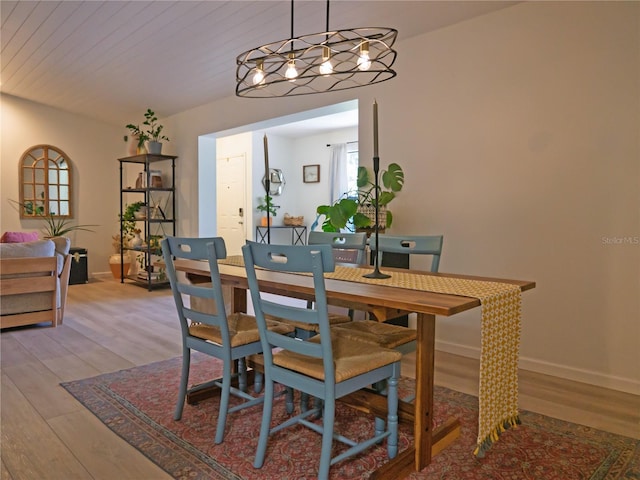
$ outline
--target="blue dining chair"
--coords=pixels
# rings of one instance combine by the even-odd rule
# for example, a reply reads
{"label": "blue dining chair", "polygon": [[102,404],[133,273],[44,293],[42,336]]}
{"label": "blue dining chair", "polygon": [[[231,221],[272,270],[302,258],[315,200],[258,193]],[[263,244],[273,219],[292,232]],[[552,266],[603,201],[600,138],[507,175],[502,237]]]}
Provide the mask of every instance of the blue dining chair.
{"label": "blue dining chair", "polygon": [[367,243],[367,235],[363,233],[311,231],[308,236],[307,245],[328,244],[333,248],[333,254],[335,262],[340,263],[362,264],[365,259],[365,254]]}
{"label": "blue dining chair", "polygon": [[[340,263],[355,264],[359,265],[364,263],[367,244],[367,238],[366,233],[337,232],[311,231],[308,236],[307,245],[327,244],[331,245],[335,263]],[[347,315],[342,315],[335,313],[330,313],[330,322],[332,325],[344,323],[353,320],[354,311],[350,308]]]}
{"label": "blue dining chair", "polygon": [[[181,419],[187,393],[192,393],[215,385],[220,388],[221,396],[215,440],[216,444],[222,443],[224,437],[227,414],[259,404],[263,401],[263,397],[254,397],[246,392],[247,381],[245,357],[262,351],[260,336],[255,317],[242,313],[233,313],[227,316],[220,280],[217,260],[226,258],[226,247],[222,237],[202,238],[166,237],[161,243],[166,270],[170,283],[181,327],[182,341],[182,367],[178,398],[174,414],[175,421]],[[223,377],[187,389],[192,349],[222,360],[223,364]],[[201,283],[191,283],[184,274],[178,275],[175,265],[175,260],[204,260],[208,263],[211,274],[209,281]],[[266,326],[282,334],[292,334],[293,328],[289,326],[270,321]],[[229,409],[230,394],[232,394],[245,401]],[[292,399],[288,399],[287,404],[289,411],[293,410]],[[238,388],[231,385],[234,378],[238,378]],[[233,372],[237,360],[237,374]]]}
{"label": "blue dining chair", "polygon": [[[363,320],[337,325],[341,333],[355,339],[376,345],[395,349],[404,354],[415,350],[416,334],[415,330],[403,326],[395,325],[373,320]],[[370,249],[377,253],[380,266],[383,253],[399,253],[411,255],[432,255],[430,272],[434,273],[438,272],[443,243],[443,235],[419,236],[394,236],[386,235],[378,235],[378,244],[373,234],[370,239]]]}
{"label": "blue dining chair", "polygon": [[[362,263],[365,257],[366,241],[366,234],[362,233],[345,233],[323,232],[311,231],[308,236],[307,244],[311,245],[326,244],[331,245],[335,262],[344,263]],[[278,318],[267,317],[267,318],[291,325],[295,328],[295,337],[304,340],[311,338],[319,333],[317,325],[310,324],[303,322],[293,321],[289,321]],[[334,313],[336,312],[329,313],[329,321],[330,325],[336,325],[349,322],[353,319],[353,310],[349,310],[348,314]],[[308,308],[312,308],[312,303],[310,300],[307,304]]]}
{"label": "blue dining chair", "polygon": [[[333,335],[329,323],[325,285],[323,273],[334,271],[334,260],[330,245],[271,245],[248,242],[242,249],[249,287],[262,343],[265,386],[263,413],[254,467],[261,468],[265,461],[269,435],[296,424],[304,425],[322,435],[318,479],[328,479],[330,466],[356,454],[386,439],[388,458],[394,458],[398,451],[398,397],[397,386],[400,374],[401,353]],[[387,381],[387,421],[376,419],[373,436],[356,442],[334,432],[336,400],[379,381]],[[261,288],[256,272],[259,267],[261,275],[266,270],[312,275],[315,299],[313,308],[280,304],[261,296]],[[317,408],[310,409],[271,427],[274,386],[276,382],[322,400],[322,425],[307,420],[320,413]],[[268,329],[265,320],[266,315],[318,325],[320,334],[302,342]],[[332,446],[334,438],[350,447],[332,458]]]}

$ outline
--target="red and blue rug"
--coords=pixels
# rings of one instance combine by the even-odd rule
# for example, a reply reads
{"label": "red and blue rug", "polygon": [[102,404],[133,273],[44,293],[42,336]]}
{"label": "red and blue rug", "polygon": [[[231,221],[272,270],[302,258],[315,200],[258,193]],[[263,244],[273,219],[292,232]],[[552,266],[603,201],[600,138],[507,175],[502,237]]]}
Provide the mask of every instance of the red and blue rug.
{"label": "red and blue rug", "polygon": [[[261,406],[239,411],[228,416],[225,440],[220,446],[213,443],[219,400],[214,398],[192,405],[186,405],[181,421],[173,421],[180,371],[180,359],[176,358],[78,381],[66,382],[61,385],[113,431],[176,479],[202,480],[221,479],[298,480],[316,478],[321,436],[301,426],[286,429],[270,437],[266,461],[262,469],[253,468],[261,415]],[[477,434],[478,401],[475,397],[437,386],[435,393],[435,416],[437,424],[455,415],[462,421],[462,433],[457,440],[434,458],[430,467],[409,477],[413,479],[492,480],[623,480],[640,479],[640,441],[525,411],[521,411],[522,426],[506,431],[481,460],[473,455]],[[331,479],[367,479],[370,473],[386,461],[386,447],[380,444],[355,457],[336,464],[331,469]],[[335,428],[353,438],[369,435],[374,421],[367,415],[339,405]],[[191,383],[200,383],[220,374],[220,364],[217,360],[195,355],[192,364]],[[410,425],[401,425],[400,451],[411,443],[412,429]],[[281,397],[275,404],[274,421],[287,417]],[[413,380],[403,379],[401,386],[403,395],[412,391]]]}

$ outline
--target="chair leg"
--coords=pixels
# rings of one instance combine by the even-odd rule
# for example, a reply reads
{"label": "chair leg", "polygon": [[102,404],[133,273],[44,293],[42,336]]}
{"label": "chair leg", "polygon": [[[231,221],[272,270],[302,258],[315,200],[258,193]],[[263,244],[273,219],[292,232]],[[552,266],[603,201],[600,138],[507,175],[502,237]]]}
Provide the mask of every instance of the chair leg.
{"label": "chair leg", "polygon": [[301,392],[300,399],[301,412],[305,412],[309,410],[308,403],[309,395],[305,392]]}
{"label": "chair leg", "polygon": [[274,384],[270,378],[265,378],[265,388],[262,419],[258,445],[253,465],[256,468],[261,468],[264,462],[270,429],[273,403]]}
{"label": "chair leg", "polygon": [[264,374],[260,371],[254,369],[254,392],[257,394],[261,392],[262,391]]}
{"label": "chair leg", "polygon": [[375,417],[375,434],[376,436],[381,435],[384,433],[385,429],[385,420],[379,417]]}
{"label": "chair leg", "polygon": [[285,398],[285,403],[286,411],[288,414],[292,414],[294,410],[294,402],[293,404],[294,396],[294,392],[293,388],[289,387],[286,387]]}
{"label": "chair leg", "polygon": [[179,388],[178,398],[176,406],[174,413],[174,420],[180,420],[182,415],[187,392],[187,388],[189,375],[190,365],[190,360],[191,350],[187,347],[183,345],[183,352],[182,365],[181,378]]}
{"label": "chair leg", "polygon": [[246,392],[247,388],[247,372],[246,363],[244,358],[238,358],[238,387],[240,391]]}
{"label": "chair leg", "polygon": [[333,439],[333,435],[335,415],[335,398],[327,398],[324,403],[322,444],[318,477],[319,480],[324,480],[329,478],[329,472],[331,464],[331,458]]}
{"label": "chair leg", "polygon": [[398,452],[398,417],[397,413],[398,407],[398,380],[399,370],[388,380],[387,385],[388,419],[387,417],[388,428],[390,433],[387,439],[388,456],[390,459],[395,458]]}
{"label": "chair leg", "polygon": [[226,424],[226,419],[229,403],[231,383],[231,361],[223,361],[223,378],[221,392],[220,405],[218,413],[219,414],[215,439],[215,443],[218,444],[222,443],[224,436],[224,432]]}

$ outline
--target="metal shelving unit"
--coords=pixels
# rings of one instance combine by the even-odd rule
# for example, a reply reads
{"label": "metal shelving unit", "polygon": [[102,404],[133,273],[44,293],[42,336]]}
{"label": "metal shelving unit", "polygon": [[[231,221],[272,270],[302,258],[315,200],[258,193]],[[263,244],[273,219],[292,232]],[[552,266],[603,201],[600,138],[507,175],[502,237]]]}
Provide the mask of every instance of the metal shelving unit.
{"label": "metal shelving unit", "polygon": [[[161,257],[160,240],[169,234],[175,236],[176,232],[175,160],[176,156],[153,154],[142,154],[118,159],[120,163],[120,217],[121,219],[128,203],[136,201],[144,201],[145,215],[143,219],[138,220],[143,226],[145,244],[139,248],[134,248],[124,245],[124,234],[122,220],[120,224],[121,256],[121,284],[128,280],[145,287],[150,291],[154,288],[168,285],[168,280],[162,273],[154,270],[155,258]],[[134,251],[143,255],[142,266],[139,272],[134,275],[125,275],[123,259],[124,252]],[[142,173],[143,185],[138,185],[134,188],[124,185],[126,174],[132,172],[126,169],[134,169],[135,173]],[[152,181],[153,177],[152,172],[156,166],[163,172],[161,178],[166,178],[170,184],[159,186]],[[170,171],[166,170],[170,163]],[[133,178],[129,174],[127,178]]]}

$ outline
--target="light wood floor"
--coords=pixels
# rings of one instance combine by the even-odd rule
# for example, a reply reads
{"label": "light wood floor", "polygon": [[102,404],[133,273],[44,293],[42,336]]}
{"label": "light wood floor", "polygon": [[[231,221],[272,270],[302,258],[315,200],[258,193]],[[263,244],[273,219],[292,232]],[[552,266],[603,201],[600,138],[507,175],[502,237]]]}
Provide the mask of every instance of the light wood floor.
{"label": "light wood floor", "polygon": [[[1,390],[1,462],[0,478],[4,480],[45,480],[110,479],[158,480],[171,478],[149,460],[114,434],[58,385],[62,381],[80,379],[173,357],[180,355],[180,333],[169,289],[150,292],[140,287],[106,279],[88,284],[71,286],[64,324],[56,328],[36,327],[5,331],[0,336],[2,385]],[[640,439],[640,397],[523,371],[520,375],[520,408]],[[478,389],[478,361],[439,352],[436,357],[436,383],[475,395]],[[413,358],[408,358],[403,367],[405,376],[413,372]]]}

